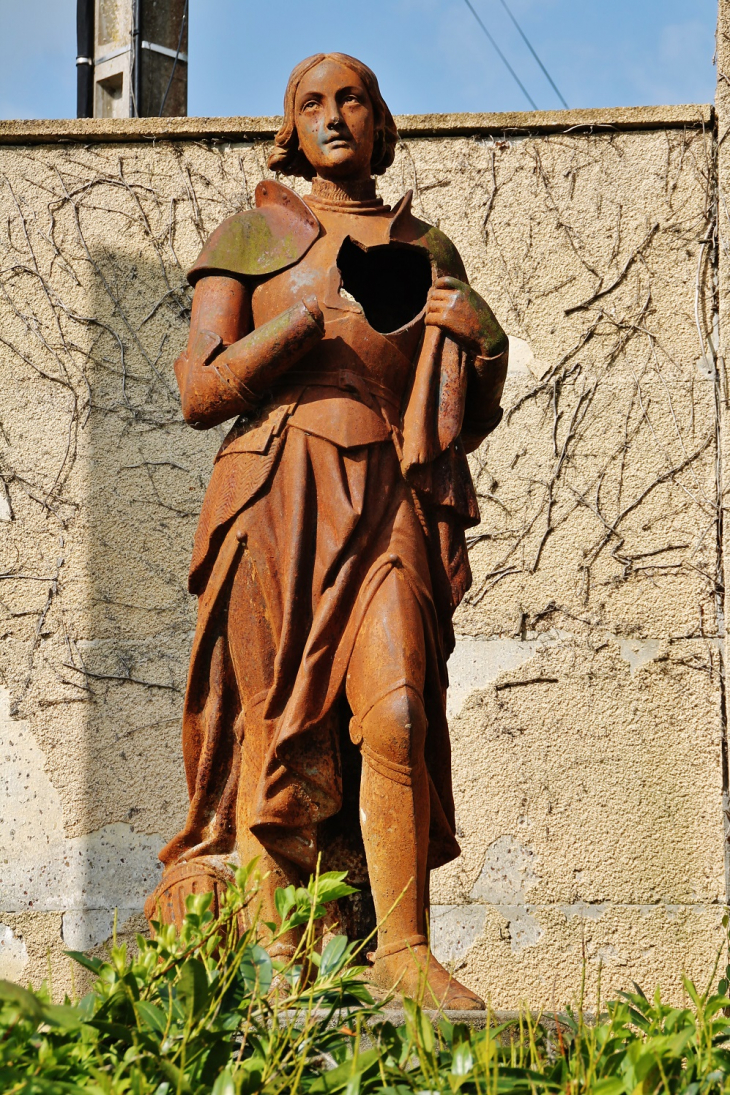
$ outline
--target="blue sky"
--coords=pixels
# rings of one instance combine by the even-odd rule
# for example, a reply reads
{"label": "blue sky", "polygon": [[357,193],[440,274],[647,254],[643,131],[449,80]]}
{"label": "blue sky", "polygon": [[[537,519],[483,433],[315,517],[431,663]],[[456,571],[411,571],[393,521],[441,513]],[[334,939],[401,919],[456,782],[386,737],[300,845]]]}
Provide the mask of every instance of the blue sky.
{"label": "blue sky", "polygon": [[[316,51],[337,50],[355,54],[374,68],[393,113],[530,109],[529,105],[462,0],[313,0],[191,0],[189,111],[191,115],[279,114],[284,83],[293,63]],[[713,61],[716,0],[507,0],[570,107],[710,102],[715,94]],[[75,115],[75,0],[0,0],[0,118],[67,117]],[[556,108],[559,102],[498,0],[471,0],[540,109]]]}

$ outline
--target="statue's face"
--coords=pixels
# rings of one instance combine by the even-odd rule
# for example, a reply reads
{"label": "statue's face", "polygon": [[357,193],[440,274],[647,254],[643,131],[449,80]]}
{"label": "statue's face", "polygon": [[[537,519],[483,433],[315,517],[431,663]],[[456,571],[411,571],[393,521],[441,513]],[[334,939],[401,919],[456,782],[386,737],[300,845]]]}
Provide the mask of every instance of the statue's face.
{"label": "statue's face", "polygon": [[318,174],[326,178],[369,179],[374,140],[374,114],[371,100],[361,79],[354,71],[335,61],[325,60],[307,72],[298,87],[295,102],[296,125],[301,151]]}

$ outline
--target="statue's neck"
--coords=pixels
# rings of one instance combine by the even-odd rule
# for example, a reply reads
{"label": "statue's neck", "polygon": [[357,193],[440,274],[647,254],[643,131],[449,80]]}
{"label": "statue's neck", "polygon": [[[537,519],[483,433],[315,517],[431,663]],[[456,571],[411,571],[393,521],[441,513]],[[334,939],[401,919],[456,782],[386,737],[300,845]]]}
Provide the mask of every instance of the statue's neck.
{"label": "statue's neck", "polygon": [[341,179],[336,182],[316,176],[312,182],[312,196],[329,202],[370,202],[376,199],[375,181],[371,178],[356,180]]}

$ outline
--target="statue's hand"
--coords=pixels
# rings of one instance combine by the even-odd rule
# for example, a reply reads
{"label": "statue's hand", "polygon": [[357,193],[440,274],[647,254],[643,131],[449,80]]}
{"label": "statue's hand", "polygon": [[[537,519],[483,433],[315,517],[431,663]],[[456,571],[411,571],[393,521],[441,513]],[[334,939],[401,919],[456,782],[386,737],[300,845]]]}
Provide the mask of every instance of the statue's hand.
{"label": "statue's hand", "polygon": [[452,277],[440,277],[428,293],[425,317],[425,324],[437,326],[461,344],[465,350],[486,356],[497,354],[507,345],[506,337],[486,302],[468,285]]}

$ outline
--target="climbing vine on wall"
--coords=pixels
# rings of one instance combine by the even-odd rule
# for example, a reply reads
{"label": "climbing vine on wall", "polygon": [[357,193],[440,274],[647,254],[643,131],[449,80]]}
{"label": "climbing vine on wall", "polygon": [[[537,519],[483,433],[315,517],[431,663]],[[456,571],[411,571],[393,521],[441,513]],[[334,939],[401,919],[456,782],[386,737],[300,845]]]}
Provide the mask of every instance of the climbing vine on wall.
{"label": "climbing vine on wall", "polygon": [[[461,249],[469,273],[516,342],[504,422],[472,460],[484,521],[470,536],[475,582],[462,611],[460,626],[505,631],[552,626],[606,626],[636,634],[664,624],[674,637],[716,634],[720,591],[715,300],[716,245],[713,134],[699,128],[641,133],[575,133],[405,141],[381,189],[390,201],[412,186],[415,212],[445,229]],[[189,142],[176,144],[9,147],[0,150],[0,222],[5,257],[0,274],[0,351],[5,379],[0,401],[2,551],[0,609],[8,642],[2,670],[19,714],[57,703],[97,704],[102,698],[149,694],[174,725],[184,679],[192,606],[183,585],[195,520],[219,436],[198,435],[182,425],[171,365],[184,342],[191,299],[183,273],[209,232],[226,216],[251,202],[256,183],[266,175],[266,143]]]}

